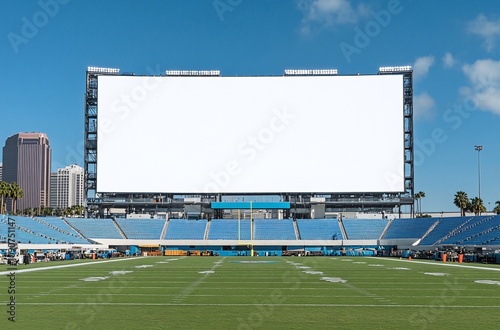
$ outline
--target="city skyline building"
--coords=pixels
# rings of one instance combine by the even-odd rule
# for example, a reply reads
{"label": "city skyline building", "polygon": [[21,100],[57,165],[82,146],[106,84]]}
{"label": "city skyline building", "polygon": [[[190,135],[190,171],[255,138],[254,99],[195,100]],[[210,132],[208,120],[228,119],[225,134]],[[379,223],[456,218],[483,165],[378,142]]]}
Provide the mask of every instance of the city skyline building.
{"label": "city skyline building", "polygon": [[65,209],[75,205],[83,205],[84,181],[84,169],[75,164],[57,169],[57,172],[51,173],[51,188],[50,207],[54,208]]}
{"label": "city skyline building", "polygon": [[[50,142],[46,134],[38,132],[28,133],[23,132],[8,137],[3,148],[3,156],[2,181],[10,183],[15,182],[20,186],[23,191],[23,197],[17,200],[16,209],[23,210],[27,208],[49,207],[50,187],[51,153]],[[7,203],[7,210],[11,211],[11,203]]]}

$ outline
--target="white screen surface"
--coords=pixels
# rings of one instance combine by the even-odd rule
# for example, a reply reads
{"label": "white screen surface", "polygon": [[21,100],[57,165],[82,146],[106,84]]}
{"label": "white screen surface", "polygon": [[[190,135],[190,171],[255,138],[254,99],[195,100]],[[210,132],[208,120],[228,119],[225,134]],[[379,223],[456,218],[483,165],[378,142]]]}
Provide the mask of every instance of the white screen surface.
{"label": "white screen surface", "polygon": [[402,75],[374,75],[370,76],[208,77],[98,76],[98,121],[97,192],[132,193],[292,193],[303,192],[326,193],[353,192],[400,192],[404,190],[403,93]]}

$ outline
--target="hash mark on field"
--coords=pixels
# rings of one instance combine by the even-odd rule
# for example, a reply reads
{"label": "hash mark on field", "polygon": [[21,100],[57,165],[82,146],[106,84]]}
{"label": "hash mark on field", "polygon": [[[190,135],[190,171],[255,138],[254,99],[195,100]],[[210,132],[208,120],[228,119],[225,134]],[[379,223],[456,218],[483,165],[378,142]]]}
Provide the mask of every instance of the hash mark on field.
{"label": "hash mark on field", "polygon": [[[326,281],[334,283],[339,283],[346,287],[350,290],[352,290],[366,297],[374,299],[377,301],[385,303],[392,306],[396,304],[396,303],[384,297],[374,293],[372,293],[365,289],[357,287],[351,284],[347,283],[349,281],[343,278],[337,277],[332,277],[324,276],[319,279],[322,281]],[[306,266],[299,266],[295,263],[286,261],[291,265],[295,265],[295,267],[299,269],[306,268],[311,268]],[[316,271],[312,269],[306,273],[311,275],[321,273],[324,275],[321,271]],[[366,262],[353,262],[360,264],[366,264]],[[350,259],[344,259],[341,261],[353,261]]]}
{"label": "hash mark on field", "polygon": [[203,282],[208,276],[215,272],[215,268],[216,268],[221,265],[225,257],[222,260],[215,262],[211,269],[208,271],[204,272],[204,276],[200,278],[184,289],[180,294],[176,295],[174,299],[172,299],[172,303],[177,304],[178,304],[185,299],[195,290],[197,286]]}

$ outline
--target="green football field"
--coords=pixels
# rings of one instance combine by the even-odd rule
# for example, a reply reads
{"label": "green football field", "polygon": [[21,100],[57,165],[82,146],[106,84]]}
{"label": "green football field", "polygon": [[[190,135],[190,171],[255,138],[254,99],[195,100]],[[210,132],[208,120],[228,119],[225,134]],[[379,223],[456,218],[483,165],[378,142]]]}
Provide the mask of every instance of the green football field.
{"label": "green football field", "polygon": [[[6,266],[0,266],[0,298],[3,307],[0,329],[255,329],[498,329],[500,322],[500,265],[442,263],[435,261],[412,261],[389,258],[348,257],[144,257],[140,258],[54,262],[18,266],[12,284]],[[15,284],[15,323],[9,321],[9,285]]]}

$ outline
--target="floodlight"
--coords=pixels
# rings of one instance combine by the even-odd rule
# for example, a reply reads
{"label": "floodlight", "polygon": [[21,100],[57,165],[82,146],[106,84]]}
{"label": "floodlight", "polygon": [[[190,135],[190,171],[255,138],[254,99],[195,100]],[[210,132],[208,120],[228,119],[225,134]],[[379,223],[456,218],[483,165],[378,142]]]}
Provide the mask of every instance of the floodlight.
{"label": "floodlight", "polygon": [[87,72],[104,73],[115,74],[119,73],[119,70],[121,69],[113,68],[112,68],[94,67],[88,67]]}
{"label": "floodlight", "polygon": [[166,75],[169,76],[220,76],[220,71],[218,70],[199,70],[201,71],[195,70],[166,70]]}
{"label": "floodlight", "polygon": [[407,72],[412,71],[412,67],[410,66],[391,66],[387,67],[381,67],[379,68],[379,72]]}
{"label": "floodlight", "polygon": [[286,69],[285,71],[284,69],[285,76],[307,76],[314,75],[312,76],[331,75],[337,75],[338,73],[337,69],[316,69],[312,70],[298,69],[299,70],[293,69]]}

